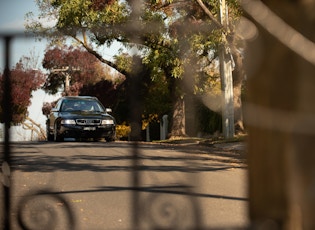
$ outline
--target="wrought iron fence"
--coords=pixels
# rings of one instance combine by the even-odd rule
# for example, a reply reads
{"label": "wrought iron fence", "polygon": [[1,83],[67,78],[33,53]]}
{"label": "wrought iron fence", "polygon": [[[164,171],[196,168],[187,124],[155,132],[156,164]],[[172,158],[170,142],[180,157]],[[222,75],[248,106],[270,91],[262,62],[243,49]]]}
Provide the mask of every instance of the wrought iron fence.
{"label": "wrought iron fence", "polygon": [[[4,137],[1,163],[2,179],[1,207],[0,224],[1,229],[80,229],[76,212],[73,208],[74,200],[70,200],[66,195],[73,192],[59,192],[54,185],[35,187],[23,192],[19,196],[17,194],[22,185],[17,183],[22,182],[13,174],[23,165],[22,171],[44,173],[49,171],[54,174],[52,169],[42,170],[43,165],[47,165],[53,160],[48,157],[43,160],[35,157],[33,162],[23,158],[23,150],[30,148],[24,143],[15,143],[11,141],[12,137],[10,132],[12,117],[10,67],[12,40],[23,35],[19,34],[1,36],[5,42],[5,50],[4,54],[5,60],[4,83],[4,105],[5,111],[4,116]],[[227,196],[204,194],[194,191],[192,184],[198,181],[198,172],[213,170],[203,166],[193,166],[194,157],[177,157],[177,160],[183,161],[185,166],[167,166],[150,169],[160,171],[177,171],[190,174],[185,180],[179,179],[169,184],[163,182],[158,185],[146,186],[143,181],[145,172],[149,166],[143,165],[142,161],[146,159],[138,142],[129,144],[130,154],[127,158],[130,162],[125,171],[131,171],[131,186],[127,188],[115,187],[107,187],[103,189],[96,189],[88,192],[99,192],[127,190],[131,193],[130,225],[127,229],[216,229],[204,225],[202,210],[198,197],[207,197],[211,199],[223,199],[239,201],[246,203],[248,199]],[[132,84],[130,107],[135,109],[133,113],[135,120],[141,114],[139,101],[134,92],[140,91],[138,83]],[[112,226],[103,226],[102,229],[126,229]],[[223,169],[236,168],[240,166],[231,165]],[[70,163],[59,170],[68,170]],[[162,156],[156,156],[157,160],[162,159]],[[82,190],[75,193],[84,193]],[[45,144],[41,141],[38,145]],[[186,152],[195,151],[191,149]]]}
{"label": "wrought iron fence", "polygon": [[[5,57],[6,63],[4,87],[5,91],[4,96],[5,103],[4,108],[6,108],[5,119],[2,167],[2,182],[3,196],[0,197],[3,202],[1,218],[3,222],[0,228],[7,229],[77,229],[77,220],[73,209],[71,203],[61,192],[55,192],[56,188],[47,189],[46,186],[23,193],[20,197],[16,197],[14,189],[21,187],[17,185],[13,186],[12,168],[16,168],[19,163],[18,157],[13,155],[13,145],[17,145],[10,141],[10,126],[12,114],[10,109],[11,95],[10,71],[9,70],[11,53],[10,49],[13,36],[8,36],[3,38],[5,39]],[[136,142],[130,145],[131,157],[130,155],[131,162],[130,166],[132,185],[129,189],[132,195],[132,201],[131,216],[132,221],[130,229],[209,229],[203,225],[200,205],[196,198],[203,195],[196,194],[190,184],[186,184],[179,181],[175,184],[168,185],[163,183],[159,186],[149,187],[143,186],[142,175],[145,169],[141,162],[144,159],[139,146]],[[37,160],[33,162],[37,167],[40,173],[40,165],[45,164],[52,160],[47,158],[47,162]],[[195,169],[191,166],[180,168],[179,170],[187,172],[194,172],[200,169]],[[26,170],[35,170],[31,164],[25,163]],[[133,100],[131,108],[138,108],[137,104],[137,100]],[[113,229],[105,225],[103,229]],[[144,192],[150,194],[146,196],[141,195]],[[179,197],[171,196],[179,193]],[[223,198],[223,196],[215,197],[212,198]],[[192,163],[188,160],[187,165]],[[176,168],[167,170],[178,170]],[[133,89],[134,92],[140,89]],[[138,85],[134,83],[134,88]],[[196,181],[195,177],[192,181]]]}
{"label": "wrought iron fence", "polygon": [[[16,198],[12,184],[12,167],[17,162],[13,153],[13,144],[11,140],[10,127],[12,118],[11,101],[10,63],[12,38],[25,36],[21,34],[2,34],[1,37],[5,43],[4,61],[5,61],[3,97],[5,112],[3,113],[4,119],[4,134],[3,149],[1,161],[2,167],[2,182],[1,193],[0,227],[4,229],[11,229],[14,221],[20,229],[55,229],[60,227],[59,220],[65,229],[77,229],[77,220],[71,204],[65,197],[62,191],[57,192],[53,189],[42,188],[36,191],[32,190]],[[145,159],[139,143],[135,142],[129,145],[131,153],[129,157],[130,165],[124,169],[131,172],[131,185],[128,189],[131,193],[132,207],[130,211],[131,219],[130,229],[216,229],[204,225],[201,205],[196,197],[222,198],[239,200],[247,202],[246,198],[200,194],[196,193],[189,183],[163,184],[161,186],[153,187],[143,185],[144,172],[147,166],[141,163]],[[287,47],[309,62],[315,64],[314,53],[314,43],[308,40],[283,21],[259,1],[243,1],[242,6],[246,13],[260,26],[282,42]],[[259,33],[256,26],[248,19],[243,19],[239,27],[244,39],[254,39]],[[134,109],[132,117],[136,120],[141,114],[138,95],[134,93],[139,91],[139,84],[133,83],[130,98],[130,106]],[[186,166],[178,170],[190,172],[203,171],[202,167],[198,169],[193,167],[193,161],[187,157]],[[273,128],[267,120],[257,125],[255,119],[249,117],[247,124]],[[122,190],[125,188],[111,187],[95,189],[94,192]],[[280,122],[276,128],[283,129],[288,122]],[[258,108],[249,106],[247,108],[249,114]],[[235,229],[250,228],[248,224],[241,227],[228,227]],[[181,198],[175,198],[169,194],[181,194]],[[188,179],[198,180],[197,174]],[[56,204],[62,206],[62,209],[56,209]],[[140,195],[144,192],[148,192],[147,196]],[[255,68],[255,63],[249,68]],[[18,210],[13,215],[12,210]],[[266,11],[270,17],[266,18]],[[196,150],[188,149],[188,152]]]}

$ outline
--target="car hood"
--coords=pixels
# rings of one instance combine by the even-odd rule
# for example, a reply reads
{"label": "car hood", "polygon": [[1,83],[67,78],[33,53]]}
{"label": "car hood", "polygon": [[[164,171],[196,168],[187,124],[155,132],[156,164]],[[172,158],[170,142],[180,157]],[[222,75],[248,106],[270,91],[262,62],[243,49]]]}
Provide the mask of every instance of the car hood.
{"label": "car hood", "polygon": [[65,118],[98,118],[102,119],[103,118],[108,117],[114,119],[112,116],[106,113],[102,112],[98,112],[82,111],[72,111],[70,112],[60,112],[59,115],[60,117]]}

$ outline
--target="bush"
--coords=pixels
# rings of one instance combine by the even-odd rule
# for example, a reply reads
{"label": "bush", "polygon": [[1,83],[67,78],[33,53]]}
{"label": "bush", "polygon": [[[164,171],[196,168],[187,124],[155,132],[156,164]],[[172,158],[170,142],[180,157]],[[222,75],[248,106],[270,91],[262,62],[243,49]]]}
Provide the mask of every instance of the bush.
{"label": "bush", "polygon": [[123,124],[119,125],[117,125],[116,128],[116,138],[119,140],[127,140],[129,139],[129,135],[131,131],[131,127],[127,125]]}

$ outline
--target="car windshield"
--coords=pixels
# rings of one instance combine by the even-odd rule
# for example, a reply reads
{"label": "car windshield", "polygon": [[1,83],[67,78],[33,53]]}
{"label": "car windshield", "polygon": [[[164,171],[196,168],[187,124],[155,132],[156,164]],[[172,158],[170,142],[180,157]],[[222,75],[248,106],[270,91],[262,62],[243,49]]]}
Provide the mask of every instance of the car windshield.
{"label": "car windshield", "polygon": [[66,100],[62,103],[61,110],[62,111],[81,111],[100,112],[104,112],[104,110],[102,106],[96,101],[88,100]]}

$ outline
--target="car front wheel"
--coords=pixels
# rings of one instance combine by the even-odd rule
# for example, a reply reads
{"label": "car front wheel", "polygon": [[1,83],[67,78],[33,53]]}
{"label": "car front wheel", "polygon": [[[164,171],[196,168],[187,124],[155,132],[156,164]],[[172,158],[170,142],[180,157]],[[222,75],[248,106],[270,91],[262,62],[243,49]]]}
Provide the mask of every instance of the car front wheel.
{"label": "car front wheel", "polygon": [[116,138],[115,139],[115,135],[111,135],[113,136],[107,137],[105,138],[106,142],[114,142]]}
{"label": "car front wheel", "polygon": [[54,137],[52,133],[51,135],[49,128],[49,125],[46,125],[46,131],[47,141],[53,141]]}
{"label": "car front wheel", "polygon": [[54,141],[57,142],[63,141],[63,137],[58,133],[58,125],[56,122],[54,125]]}

